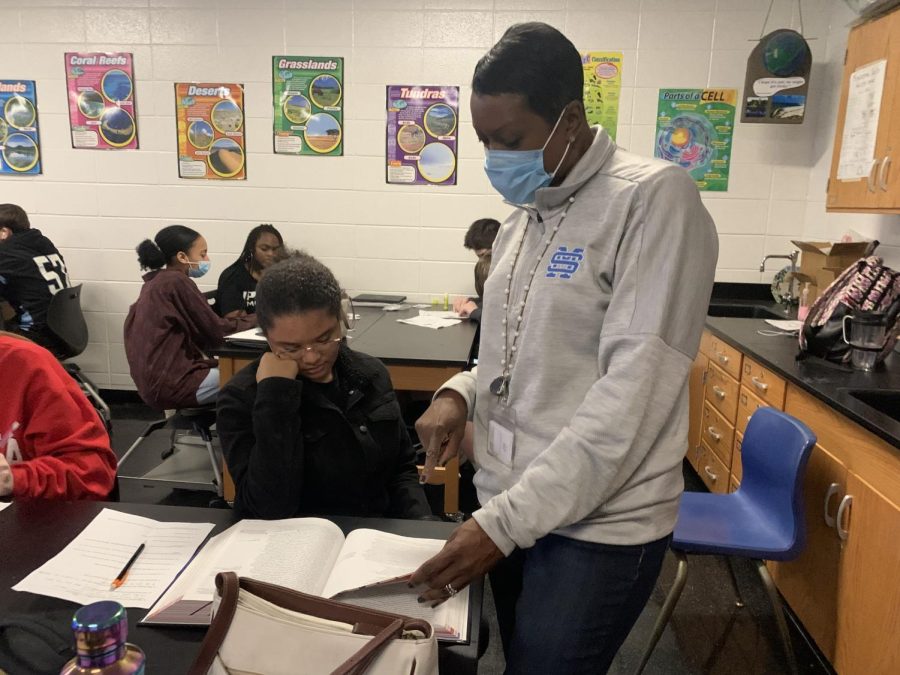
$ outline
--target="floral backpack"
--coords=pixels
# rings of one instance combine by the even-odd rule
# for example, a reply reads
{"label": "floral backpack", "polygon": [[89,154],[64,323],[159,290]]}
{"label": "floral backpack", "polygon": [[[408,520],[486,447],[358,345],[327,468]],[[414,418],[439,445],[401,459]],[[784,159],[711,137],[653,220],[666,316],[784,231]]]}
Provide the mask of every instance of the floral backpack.
{"label": "floral backpack", "polygon": [[900,274],[885,266],[881,257],[871,256],[861,259],[842,272],[813,303],[799,335],[800,352],[798,360],[810,355],[841,363],[850,362],[850,347],[843,339],[843,318],[856,312],[876,313],[883,314],[888,328],[882,350],[876,361],[882,361],[894,347],[900,330]]}

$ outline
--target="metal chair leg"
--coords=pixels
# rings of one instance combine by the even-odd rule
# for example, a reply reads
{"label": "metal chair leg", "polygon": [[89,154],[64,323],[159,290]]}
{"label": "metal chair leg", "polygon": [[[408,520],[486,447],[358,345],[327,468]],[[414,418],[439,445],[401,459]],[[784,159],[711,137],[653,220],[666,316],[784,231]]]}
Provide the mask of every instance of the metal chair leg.
{"label": "metal chair leg", "polygon": [[786,620],[784,615],[784,611],[779,594],[763,560],[755,560],[756,567],[769,597],[775,616],[776,623],[781,639],[790,670],[792,675],[797,675],[798,671],[796,656],[793,650]]}
{"label": "metal chair leg", "polygon": [[686,583],[687,577],[687,558],[685,553],[675,550],[671,550],[678,562],[675,579],[673,585],[666,598],[655,623],[651,636],[642,656],[641,661],[634,674],[640,675],[644,670],[665,628],[669,621]]}
{"label": "metal chair leg", "polygon": [[741,594],[734,568],[734,559],[729,556],[725,556],[726,565],[729,572],[736,598],[735,606],[739,608],[744,608],[745,604]]}
{"label": "metal chair leg", "polygon": [[149,423],[145,429],[126,452],[118,461],[118,465],[120,469],[133,451],[153,432],[163,428],[167,425],[167,420],[163,419]]}
{"label": "metal chair leg", "polygon": [[220,464],[213,447],[212,442],[212,436],[209,429],[200,424],[194,423],[194,430],[200,435],[203,440],[207,450],[214,475],[214,479],[218,497],[223,497],[224,493],[222,476],[220,468]]}

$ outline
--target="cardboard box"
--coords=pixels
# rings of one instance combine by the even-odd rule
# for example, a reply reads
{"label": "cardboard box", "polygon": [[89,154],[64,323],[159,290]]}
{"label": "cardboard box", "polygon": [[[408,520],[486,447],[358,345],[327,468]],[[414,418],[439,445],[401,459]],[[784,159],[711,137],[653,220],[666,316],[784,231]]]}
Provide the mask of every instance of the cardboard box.
{"label": "cardboard box", "polygon": [[805,281],[810,283],[810,304],[838,276],[848,267],[864,256],[869,249],[871,242],[866,241],[843,243],[845,242],[813,242],[795,240],[791,241],[801,252],[799,270],[795,277],[799,283],[797,290],[798,295]]}

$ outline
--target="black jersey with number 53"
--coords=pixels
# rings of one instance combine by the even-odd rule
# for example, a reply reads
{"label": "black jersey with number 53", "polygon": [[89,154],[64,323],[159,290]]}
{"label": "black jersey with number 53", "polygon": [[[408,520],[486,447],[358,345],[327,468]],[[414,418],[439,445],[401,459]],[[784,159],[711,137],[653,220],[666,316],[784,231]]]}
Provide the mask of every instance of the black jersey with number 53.
{"label": "black jersey with number 53", "polygon": [[0,245],[0,299],[7,301],[16,313],[14,323],[24,330],[39,330],[45,326],[48,306],[53,295],[70,284],[65,262],[54,244],[38,230],[31,229],[14,234]]}

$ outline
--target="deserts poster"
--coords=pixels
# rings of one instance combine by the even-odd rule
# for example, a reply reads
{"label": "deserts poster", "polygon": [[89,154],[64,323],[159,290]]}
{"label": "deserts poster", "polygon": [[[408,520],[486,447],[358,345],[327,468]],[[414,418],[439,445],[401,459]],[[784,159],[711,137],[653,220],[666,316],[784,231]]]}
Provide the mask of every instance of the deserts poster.
{"label": "deserts poster", "polygon": [[674,162],[688,170],[701,191],[727,191],[732,152],[732,145],[737,89],[659,89],[657,127],[654,152],[655,156]]}
{"label": "deserts poster", "polygon": [[278,154],[339,156],[343,154],[343,57],[274,56],[273,62],[274,144],[274,151]]}
{"label": "deserts poster", "polygon": [[72,146],[76,148],[88,148],[108,150],[138,148],[133,67],[133,56],[129,53],[66,53],[65,58]]}
{"label": "deserts poster", "polygon": [[27,80],[0,80],[0,174],[25,175],[41,174],[41,163],[37,111],[35,82]]}
{"label": "deserts poster", "polygon": [[245,180],[246,176],[243,85],[234,83],[175,83],[179,168],[179,177],[222,180]]}
{"label": "deserts poster", "polygon": [[455,185],[457,181],[457,139],[459,86],[448,86],[389,85],[387,89],[386,178],[388,184]]}
{"label": "deserts poster", "polygon": [[584,102],[587,119],[592,126],[599,124],[606,130],[612,139],[616,140],[617,123],[620,101],[621,73],[623,58],[622,52],[585,52],[581,54],[584,73]]}

